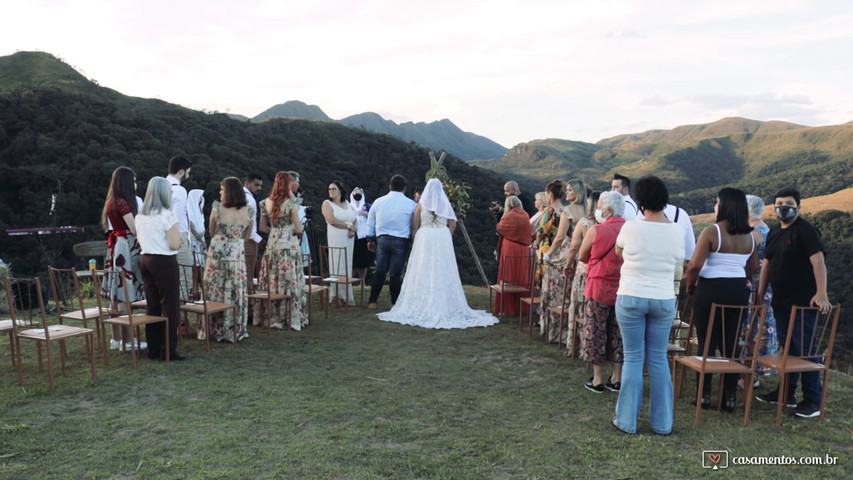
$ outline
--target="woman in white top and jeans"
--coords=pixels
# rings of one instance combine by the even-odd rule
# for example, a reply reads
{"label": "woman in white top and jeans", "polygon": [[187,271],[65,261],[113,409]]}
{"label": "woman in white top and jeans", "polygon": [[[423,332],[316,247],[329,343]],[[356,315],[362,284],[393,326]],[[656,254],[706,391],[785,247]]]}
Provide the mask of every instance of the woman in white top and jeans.
{"label": "woman in white top and jeans", "polygon": [[[718,193],[715,207],[716,223],[704,229],[697,240],[697,246],[686,272],[686,292],[694,296],[694,326],[700,346],[704,346],[712,303],[731,305],[748,305],[750,293],[747,281],[758,270],[758,253],[749,220],[746,196],[743,191],[732,188],[724,188]],[[736,325],[721,325],[722,311],[714,323],[709,354],[721,349],[721,340],[726,347],[725,356],[731,356],[738,334],[735,330]],[[738,374],[725,374],[724,379],[724,410],[731,412],[735,409]],[[710,406],[711,374],[704,377],[703,394],[701,400],[703,409]],[[733,315],[727,315],[725,320],[738,321]],[[727,338],[720,339],[724,331]]]}
{"label": "woman in white top and jeans", "polygon": [[670,434],[673,422],[673,389],[667,356],[667,344],[675,313],[675,292],[672,281],[680,278],[683,269],[684,233],[680,226],[669,221],[662,212],[669,199],[665,184],[657,177],[647,176],[640,179],[634,187],[634,196],[645,219],[625,222],[616,240],[615,253],[623,258],[615,308],[623,344],[624,356],[619,395],[613,424],[621,431],[632,434],[637,432],[637,420],[642,408],[643,398],[643,363],[647,364],[650,384],[649,417],[652,430],[659,434]]}
{"label": "woman in white top and jeans", "polygon": [[184,360],[188,358],[176,352],[178,336],[180,298],[179,273],[177,259],[177,252],[187,237],[182,238],[178,230],[178,221],[171,209],[171,190],[169,181],[161,177],[152,177],[149,182],[142,210],[136,217],[137,238],[141,248],[140,269],[147,299],[146,314],[156,316],[168,316],[169,340],[170,345],[164,345],[165,330],[162,323],[146,324],[146,335],[150,359],[165,359],[165,348],[169,348],[169,360]]}

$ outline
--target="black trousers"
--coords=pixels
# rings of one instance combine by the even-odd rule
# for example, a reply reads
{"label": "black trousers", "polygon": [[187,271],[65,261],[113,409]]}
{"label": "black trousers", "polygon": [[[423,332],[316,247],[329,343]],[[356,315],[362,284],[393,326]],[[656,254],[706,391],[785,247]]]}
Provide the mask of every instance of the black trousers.
{"label": "black trousers", "polygon": [[[147,300],[146,315],[163,316],[168,317],[170,355],[175,355],[178,339],[178,328],[180,320],[180,290],[179,269],[176,256],[142,254],[139,264]],[[160,357],[165,341],[165,326],[161,323],[146,325],[146,336],[148,343],[149,358]]]}

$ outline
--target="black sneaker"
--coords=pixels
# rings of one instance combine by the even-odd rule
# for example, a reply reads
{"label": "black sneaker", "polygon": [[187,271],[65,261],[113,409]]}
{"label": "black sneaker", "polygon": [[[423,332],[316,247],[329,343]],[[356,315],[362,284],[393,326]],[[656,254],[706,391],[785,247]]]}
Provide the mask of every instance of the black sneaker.
{"label": "black sneaker", "polygon": [[[767,393],[762,394],[758,394],[755,398],[759,401],[763,403],[774,404],[778,404],[778,390],[774,390]],[[796,395],[790,395],[788,398],[787,407],[794,408],[798,406],[796,398]]]}
{"label": "black sneaker", "polygon": [[607,382],[604,383],[604,387],[608,390],[609,390],[613,392],[619,392],[621,388],[621,382],[611,382],[612,378],[613,377],[610,377]]}
{"label": "black sneaker", "polygon": [[594,385],[593,382],[593,378],[590,378],[584,385],[585,388],[595,393],[603,393],[605,390],[605,386],[602,382],[602,384]]}
{"label": "black sneaker", "polygon": [[820,410],[819,405],[812,401],[805,399],[797,405],[794,411],[795,415],[802,418],[811,418],[816,417],[820,415]]}

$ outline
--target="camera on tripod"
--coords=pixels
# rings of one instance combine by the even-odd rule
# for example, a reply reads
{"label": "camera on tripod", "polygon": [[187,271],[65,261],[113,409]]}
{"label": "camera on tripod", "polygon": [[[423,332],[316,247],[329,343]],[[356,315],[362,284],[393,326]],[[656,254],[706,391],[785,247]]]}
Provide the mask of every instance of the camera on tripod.
{"label": "camera on tripod", "polygon": [[312,218],[313,212],[311,207],[309,206],[305,206],[304,209],[304,215],[306,220],[311,220]]}

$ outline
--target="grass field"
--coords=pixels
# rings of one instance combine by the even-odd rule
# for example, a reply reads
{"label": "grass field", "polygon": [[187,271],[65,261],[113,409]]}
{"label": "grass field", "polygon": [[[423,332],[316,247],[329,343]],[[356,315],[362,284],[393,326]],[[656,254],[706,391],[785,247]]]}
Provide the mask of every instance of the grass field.
{"label": "grass field", "polygon": [[[275,479],[420,479],[718,478],[849,478],[853,473],[853,379],[837,372],[830,377],[826,420],[788,418],[777,428],[772,407],[754,401],[750,424],[742,427],[742,406],[734,415],[704,410],[700,428],[693,427],[693,409],[687,397],[677,400],[674,433],[666,437],[653,434],[644,414],[636,436],[621,435],[611,425],[617,393],[591,394],[581,386],[591,374],[586,365],[518,330],[517,316],[490,328],[436,331],[381,322],[365,309],[331,309],[327,320],[320,314],[305,332],[273,332],[250,329],[250,338],[236,347],[222,344],[205,354],[202,341],[186,340],[180,351],[192,357],[186,362],[161,363],[142,359],[134,372],[126,354],[113,354],[109,367],[99,363],[98,379],[90,380],[80,342],[70,344],[69,376],[58,376],[56,392],[48,393],[46,373],[36,372],[35,347],[25,343],[25,385],[18,388],[5,342],[0,345],[0,478],[149,479],[202,478]],[[835,456],[835,465],[733,465],[734,457],[819,457],[823,460]],[[704,450],[726,450],[730,463],[725,473],[702,469]],[[472,306],[485,309],[489,298],[486,289],[465,287]],[[777,380],[763,376],[759,392],[767,391]],[[379,305],[388,309],[386,293]]]}

